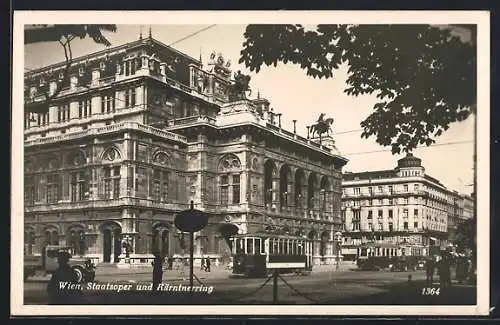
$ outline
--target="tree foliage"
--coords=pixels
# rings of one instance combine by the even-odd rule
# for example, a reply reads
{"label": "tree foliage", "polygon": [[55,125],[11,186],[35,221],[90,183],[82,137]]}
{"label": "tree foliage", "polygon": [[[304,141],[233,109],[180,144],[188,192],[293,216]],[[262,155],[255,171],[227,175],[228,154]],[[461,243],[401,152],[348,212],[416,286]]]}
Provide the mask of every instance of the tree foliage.
{"label": "tree foliage", "polygon": [[58,96],[62,88],[61,85],[68,81],[69,77],[69,73],[73,62],[71,43],[75,38],[83,39],[87,37],[92,38],[96,43],[111,47],[110,41],[103,36],[102,31],[116,32],[116,25],[62,25],[29,25],[25,26],[24,35],[24,45],[37,43],[50,42],[59,42],[64,51],[65,59],[65,65],[62,78],[57,82],[54,92],[43,94],[45,98],[43,102],[33,103],[27,107],[34,111],[48,111],[48,105],[50,101]]}
{"label": "tree foliage", "polygon": [[430,145],[454,122],[465,120],[474,112],[476,100],[476,57],[475,28],[471,25],[472,41],[464,42],[460,37],[452,35],[449,29],[426,25],[319,25],[312,30],[300,25],[248,25],[244,35],[244,41],[239,62],[244,64],[252,71],[259,72],[263,65],[296,64],[314,78],[333,78],[335,71],[343,64],[349,65],[345,93],[353,96],[375,94],[378,100],[369,116],[361,122],[364,139],[374,135],[381,146],[391,146],[392,153],[408,152],[420,145]]}

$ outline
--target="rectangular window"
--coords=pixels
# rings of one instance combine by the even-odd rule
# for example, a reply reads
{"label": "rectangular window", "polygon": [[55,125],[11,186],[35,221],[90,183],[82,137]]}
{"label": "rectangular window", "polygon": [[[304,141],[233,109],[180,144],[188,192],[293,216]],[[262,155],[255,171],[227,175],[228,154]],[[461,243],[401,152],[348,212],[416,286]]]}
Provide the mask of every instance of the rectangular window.
{"label": "rectangular window", "polygon": [[418,214],[418,209],[414,209],[414,216],[416,216],[417,218]]}
{"label": "rectangular window", "polygon": [[240,202],[240,175],[233,175],[232,180],[233,183],[232,184],[233,195],[232,200],[234,204],[239,204]]}
{"label": "rectangular window", "polygon": [[414,222],[414,228],[417,229],[418,229],[418,222]]}
{"label": "rectangular window", "polygon": [[24,189],[25,187],[24,196],[24,201],[26,205],[33,205],[35,201],[35,185],[33,176],[28,176],[24,178],[26,179],[25,180]]}
{"label": "rectangular window", "polygon": [[113,168],[113,198],[119,198],[120,192],[120,171],[121,167],[119,166],[117,166]]}
{"label": "rectangular window", "polygon": [[111,172],[111,168],[109,167],[105,167],[104,170],[104,198],[107,199],[111,199],[112,195],[111,196],[112,189],[111,184],[112,186]]}
{"label": "rectangular window", "polygon": [[79,118],[85,118],[90,116],[91,114],[91,100],[89,99],[85,99],[87,100],[80,100],[79,103]]}
{"label": "rectangular window", "polygon": [[383,216],[383,210],[378,210],[378,218],[382,218]]}
{"label": "rectangular window", "polygon": [[46,202],[49,203],[56,203],[59,199],[59,175],[55,174],[51,175],[47,175],[46,191]]}
{"label": "rectangular window", "polygon": [[68,104],[66,104],[58,107],[57,113],[58,113],[57,117],[57,121],[60,122],[62,122],[69,121],[70,117],[70,108]]}
{"label": "rectangular window", "polygon": [[408,218],[408,209],[404,209],[403,212],[403,218]]}
{"label": "rectangular window", "polygon": [[164,202],[168,201],[168,191],[169,173],[168,171],[154,170],[153,177],[153,199],[157,201],[164,201]]}
{"label": "rectangular window", "polygon": [[389,219],[392,219],[393,217],[393,210],[388,210],[388,215]]}
{"label": "rectangular window", "polygon": [[86,197],[86,184],[85,173],[82,171],[78,172],[76,172],[72,173],[71,178],[71,201],[81,201],[85,199]]}
{"label": "rectangular window", "polygon": [[359,195],[360,193],[360,188],[358,187],[359,188],[354,188],[354,193],[355,195]]}
{"label": "rectangular window", "polygon": [[373,193],[372,187],[368,187],[368,192],[371,196]]}
{"label": "rectangular window", "polygon": [[390,233],[391,232],[393,231],[393,223],[389,223],[388,225]]}
{"label": "rectangular window", "polygon": [[393,192],[393,186],[391,185],[388,186],[389,190],[389,193],[392,194]]}
{"label": "rectangular window", "polygon": [[408,185],[405,184],[403,187],[403,191],[406,192],[408,192]]}
{"label": "rectangular window", "polygon": [[229,204],[228,203],[228,188],[229,186],[228,181],[228,177],[227,175],[223,175],[221,176],[220,177],[220,204],[225,205]]}
{"label": "rectangular window", "polygon": [[368,213],[368,217],[366,218],[371,219],[372,219],[373,215],[373,211],[369,210]]}
{"label": "rectangular window", "polygon": [[419,184],[414,184],[414,190],[416,193],[419,189]]}
{"label": "rectangular window", "polygon": [[378,192],[381,193],[383,192],[383,187],[382,186],[378,186]]}
{"label": "rectangular window", "polygon": [[406,220],[403,224],[404,230],[408,230],[408,223]]}

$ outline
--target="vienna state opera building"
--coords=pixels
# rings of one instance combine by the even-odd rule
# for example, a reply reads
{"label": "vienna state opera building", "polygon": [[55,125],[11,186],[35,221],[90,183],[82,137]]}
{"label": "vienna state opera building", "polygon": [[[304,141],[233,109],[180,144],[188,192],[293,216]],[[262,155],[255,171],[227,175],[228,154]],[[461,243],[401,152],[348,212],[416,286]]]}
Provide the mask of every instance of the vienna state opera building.
{"label": "vienna state opera building", "polygon": [[[39,255],[46,245],[65,245],[74,249],[74,254],[86,257],[97,263],[128,263],[135,265],[149,265],[156,253],[171,257],[187,256],[189,249],[188,237],[173,225],[176,214],[189,208],[192,200],[196,209],[210,213],[208,226],[195,234],[195,258],[209,257],[217,264],[230,256],[229,246],[219,233],[219,226],[228,222],[235,224],[241,234],[270,231],[313,239],[315,263],[332,263],[337,253],[333,235],[342,228],[340,214],[342,167],[348,162],[335,149],[333,139],[325,135],[321,142],[281,128],[281,114],[275,113],[267,100],[258,96],[254,99],[229,100],[228,89],[234,83],[229,65],[221,56],[214,53],[204,69],[202,62],[149,37],[74,59],[68,70],[64,62],[25,73],[24,178],[24,246],[26,255]],[[124,246],[130,249],[125,256]]]}

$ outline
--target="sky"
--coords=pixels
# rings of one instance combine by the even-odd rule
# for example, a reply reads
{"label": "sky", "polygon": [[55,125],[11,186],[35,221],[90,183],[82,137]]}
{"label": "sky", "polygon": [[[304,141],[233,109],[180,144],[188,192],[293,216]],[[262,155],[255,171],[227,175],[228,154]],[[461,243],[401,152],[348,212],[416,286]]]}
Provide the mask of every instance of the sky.
{"label": "sky", "polygon": [[[334,73],[334,79],[313,79],[297,66],[289,64],[280,64],[276,67],[263,66],[259,73],[251,72],[238,62],[244,38],[245,25],[142,25],[143,36],[147,36],[150,26],[153,38],[173,47],[197,59],[201,56],[205,64],[212,52],[222,53],[224,58],[231,61],[233,71],[239,70],[251,76],[252,99],[260,92],[260,96],[268,99],[275,112],[283,114],[281,118],[284,129],[293,130],[293,120],[297,119],[297,131],[301,136],[306,136],[306,126],[314,123],[321,112],[335,119],[332,129],[336,145],[341,154],[349,160],[343,171],[356,172],[374,170],[393,169],[402,155],[391,155],[389,147],[383,147],[376,143],[374,137],[362,140],[360,122],[369,116],[377,99],[373,96],[348,96],[342,91],[346,88],[347,70],[345,65]],[[413,154],[421,159],[427,173],[438,179],[450,189],[463,193],[471,193],[473,189],[474,115],[465,121],[455,123],[438,138],[434,146],[414,149]],[[65,60],[63,50],[57,42],[25,45],[25,71]],[[104,33],[114,47],[139,39],[141,25],[117,25],[117,33]],[[77,39],[72,42],[73,58],[106,48],[88,39]]]}

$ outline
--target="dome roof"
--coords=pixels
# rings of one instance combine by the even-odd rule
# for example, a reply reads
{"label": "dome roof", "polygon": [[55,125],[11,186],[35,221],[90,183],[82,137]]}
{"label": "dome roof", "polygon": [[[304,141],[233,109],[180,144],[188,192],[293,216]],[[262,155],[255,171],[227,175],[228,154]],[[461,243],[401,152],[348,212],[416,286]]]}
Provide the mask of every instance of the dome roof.
{"label": "dome roof", "polygon": [[419,167],[423,166],[421,164],[422,160],[421,159],[414,156],[413,155],[412,153],[407,153],[406,157],[402,158],[398,160],[398,168],[404,168]]}

